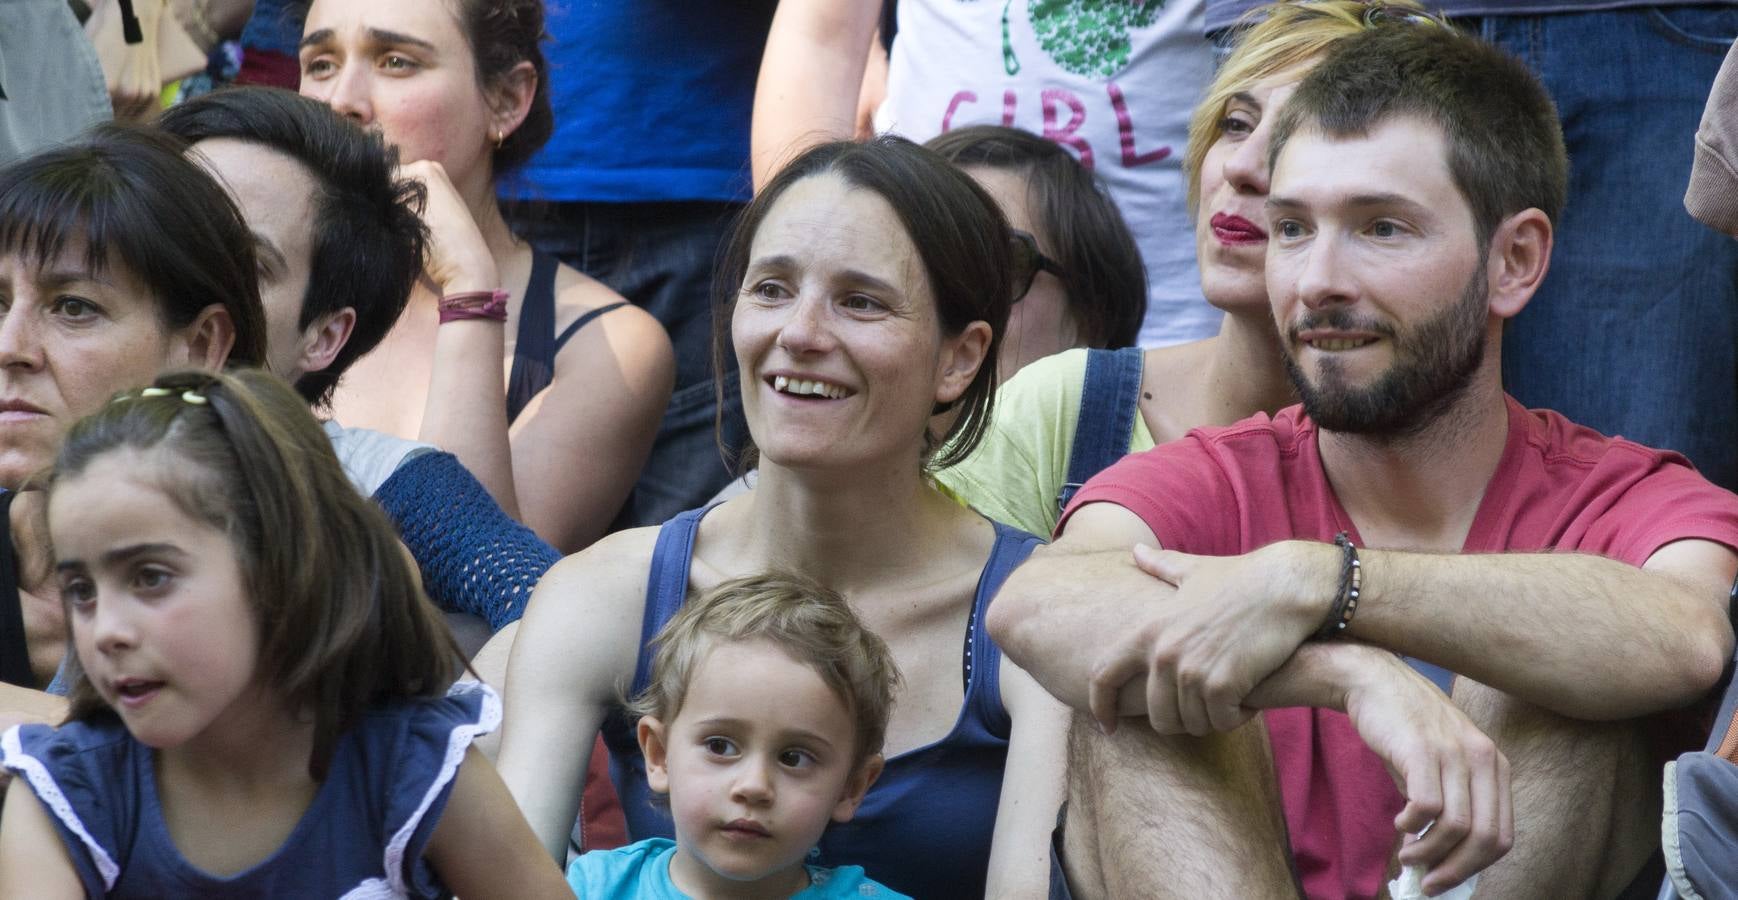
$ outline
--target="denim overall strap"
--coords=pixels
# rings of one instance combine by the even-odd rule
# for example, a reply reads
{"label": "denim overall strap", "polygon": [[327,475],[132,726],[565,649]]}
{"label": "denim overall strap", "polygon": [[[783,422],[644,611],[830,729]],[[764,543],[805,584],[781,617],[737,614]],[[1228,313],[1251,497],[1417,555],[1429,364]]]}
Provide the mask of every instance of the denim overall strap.
{"label": "denim overall strap", "polygon": [[1127,454],[1135,417],[1138,413],[1144,356],[1139,347],[1117,350],[1089,350],[1078,419],[1070,453],[1067,477],[1057,496],[1058,511],[1064,511],[1075,494],[1087,480]]}

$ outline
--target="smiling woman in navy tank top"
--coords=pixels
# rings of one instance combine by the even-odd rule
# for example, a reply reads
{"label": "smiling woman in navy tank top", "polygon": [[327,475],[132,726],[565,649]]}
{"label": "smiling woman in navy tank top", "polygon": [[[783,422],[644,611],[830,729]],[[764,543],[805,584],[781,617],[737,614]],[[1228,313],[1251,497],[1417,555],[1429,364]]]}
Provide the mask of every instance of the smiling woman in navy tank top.
{"label": "smiling woman in navy tank top", "polygon": [[810,853],[817,866],[862,865],[872,879],[915,897],[969,897],[1047,884],[1050,835],[1058,803],[1067,714],[1023,673],[1005,661],[982,627],[983,614],[1000,583],[1038,540],[958,506],[935,488],[928,475],[969,453],[984,425],[995,383],[995,357],[1017,279],[1006,222],[982,190],[935,154],[895,137],[868,143],[823,145],[798,158],[746,209],[719,267],[719,356],[733,351],[742,371],[743,402],[761,475],[754,491],[656,527],[620,533],[557,565],[537,590],[513,645],[500,764],[509,786],[551,853],[561,852],[575,813],[593,736],[602,729],[633,839],[672,834],[668,812],[653,803],[621,692],[639,689],[649,674],[646,642],[687,600],[723,580],[776,567],[802,573],[842,593],[866,624],[886,641],[906,679],[886,737],[886,767],[852,821],[832,826]]}

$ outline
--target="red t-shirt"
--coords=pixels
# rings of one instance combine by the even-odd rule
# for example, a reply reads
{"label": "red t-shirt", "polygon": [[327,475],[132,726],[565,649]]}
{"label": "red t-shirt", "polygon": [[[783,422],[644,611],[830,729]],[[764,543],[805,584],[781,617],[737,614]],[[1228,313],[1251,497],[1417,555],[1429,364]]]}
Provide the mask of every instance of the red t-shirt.
{"label": "red t-shirt", "polygon": [[[1562,549],[1593,553],[1639,566],[1662,546],[1683,538],[1704,538],[1738,549],[1738,497],[1707,482],[1679,455],[1604,436],[1550,411],[1528,411],[1510,397],[1508,440],[1462,549],[1465,553]],[[1344,530],[1362,547],[1356,528],[1329,485],[1318,452],[1315,424],[1295,405],[1270,418],[1263,414],[1225,428],[1197,429],[1180,440],[1129,456],[1085,484],[1057,527],[1060,533],[1073,511],[1090,502],[1113,502],[1141,516],[1165,547],[1197,555],[1235,556],[1287,538],[1328,541]],[[1371,897],[1377,893],[1397,837],[1391,824],[1404,802],[1382,762],[1363,743],[1342,713],[1297,707],[1266,713],[1294,859],[1309,898]]]}

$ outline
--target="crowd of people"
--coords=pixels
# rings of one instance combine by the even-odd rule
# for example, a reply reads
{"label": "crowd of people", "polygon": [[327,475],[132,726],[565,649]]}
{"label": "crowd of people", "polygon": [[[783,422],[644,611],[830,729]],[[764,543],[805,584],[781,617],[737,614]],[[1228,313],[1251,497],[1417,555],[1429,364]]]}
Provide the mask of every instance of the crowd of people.
{"label": "crowd of people", "polygon": [[[1738,546],[1738,244],[1738,62],[1738,7],[1556,9],[1524,18],[1468,3],[1342,0],[983,4],[801,0],[696,6],[691,17],[520,0],[96,0],[83,33],[62,0],[0,0],[0,538],[0,896],[1372,898],[1722,896],[1694,827],[1681,831],[1677,756],[1705,744],[1732,664]],[[1610,95],[1560,71],[1602,46],[1638,70],[1656,66],[1642,27],[1694,55],[1657,94],[1585,121]],[[135,96],[186,32],[257,84]],[[1738,803],[1738,770],[1720,759],[1697,783]],[[78,56],[44,53],[50,38],[91,41]]]}

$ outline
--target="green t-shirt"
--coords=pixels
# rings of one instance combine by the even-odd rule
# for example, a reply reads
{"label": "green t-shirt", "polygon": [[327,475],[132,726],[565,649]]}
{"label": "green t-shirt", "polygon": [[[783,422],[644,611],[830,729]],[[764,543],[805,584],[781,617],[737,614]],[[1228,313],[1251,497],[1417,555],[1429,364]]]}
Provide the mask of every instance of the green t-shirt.
{"label": "green t-shirt", "polygon": [[[936,482],[952,497],[991,518],[1041,536],[1050,536],[1058,520],[1057,496],[1067,478],[1069,458],[1079,417],[1088,350],[1074,349],[1042,359],[1023,368],[998,391],[991,423],[973,454],[961,463],[935,473]],[[1128,453],[1150,449],[1155,443],[1146,424],[1137,411],[1134,420]]]}

